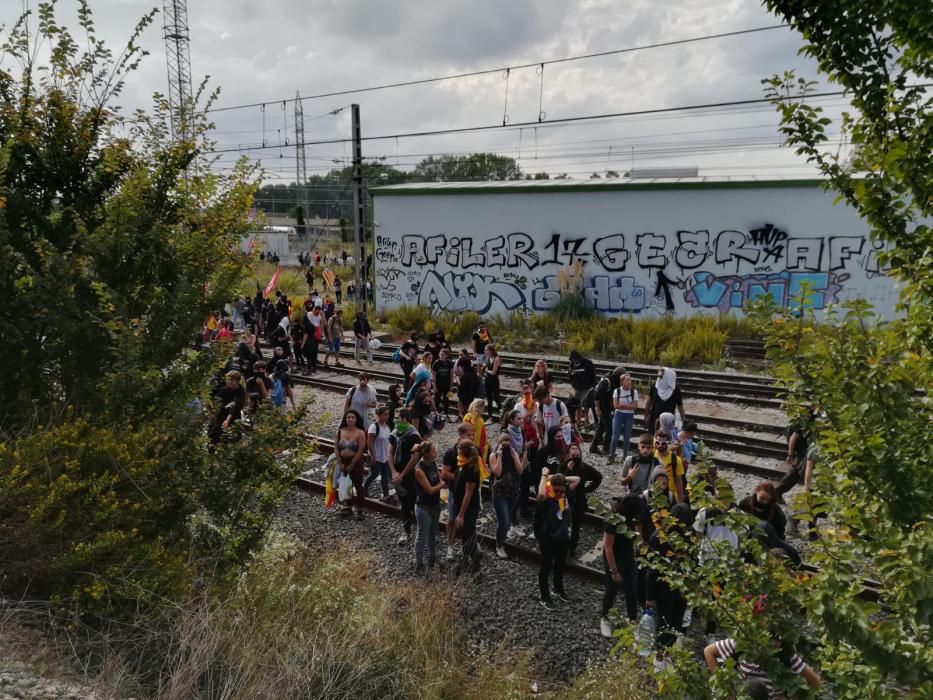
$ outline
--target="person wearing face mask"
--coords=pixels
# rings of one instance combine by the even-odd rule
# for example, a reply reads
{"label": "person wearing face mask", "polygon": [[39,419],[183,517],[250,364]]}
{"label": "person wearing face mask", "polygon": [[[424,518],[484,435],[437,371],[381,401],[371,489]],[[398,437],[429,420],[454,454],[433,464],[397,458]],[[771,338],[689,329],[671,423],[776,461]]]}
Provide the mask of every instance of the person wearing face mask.
{"label": "person wearing face mask", "polygon": [[655,456],[661,464],[667,473],[669,482],[668,487],[670,492],[676,495],[676,503],[685,503],[684,469],[683,462],[670,448],[670,440],[668,434],[663,431],[658,431],[655,435]]}
{"label": "person wearing face mask", "polygon": [[771,525],[775,533],[781,540],[785,539],[787,519],[777,502],[777,496],[774,484],[768,481],[762,481],[755,488],[753,492],[739,503],[740,509]]}
{"label": "person wearing face mask", "polygon": [[560,444],[565,455],[570,446],[582,444],[582,438],[573,423],[570,415],[565,415],[560,418],[560,429],[558,436]]}
{"label": "person wearing face mask", "polygon": [[579,444],[569,444],[566,457],[559,469],[559,473],[563,474],[567,477],[579,477],[579,483],[570,496],[572,500],[571,517],[571,532],[569,544],[569,554],[570,558],[576,558],[576,549],[579,541],[580,529],[585,513],[588,508],[587,499],[589,494],[595,491],[601,484],[603,477],[600,471],[583,461],[581,448]]}
{"label": "person wearing face mask", "polygon": [[686,420],[681,391],[678,385],[675,370],[664,366],[659,370],[655,384],[651,389],[645,405],[645,418],[648,431],[653,432],[657,430],[657,421],[662,413],[672,413],[679,411],[682,421]]}

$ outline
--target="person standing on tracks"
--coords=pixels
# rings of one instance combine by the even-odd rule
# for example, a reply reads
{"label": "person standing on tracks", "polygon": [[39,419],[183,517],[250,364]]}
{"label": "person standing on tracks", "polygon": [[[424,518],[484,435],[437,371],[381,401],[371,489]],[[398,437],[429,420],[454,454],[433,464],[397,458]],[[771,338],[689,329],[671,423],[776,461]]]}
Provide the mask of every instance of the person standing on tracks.
{"label": "person standing on tracks", "polygon": [[576,551],[580,535],[580,530],[584,516],[588,509],[587,497],[599,487],[603,479],[601,472],[583,461],[582,452],[580,446],[572,443],[567,450],[566,456],[560,467],[560,472],[567,477],[579,477],[579,483],[572,493],[571,525],[572,523],[568,555],[572,558],[576,558]]}
{"label": "person standing on tracks", "polygon": [[667,474],[669,492],[676,495],[676,503],[685,503],[685,474],[683,462],[672,450],[670,437],[665,431],[660,430],[655,433],[655,450],[654,455],[661,464]]}
{"label": "person standing on tracks", "polygon": [[470,442],[462,442],[458,445],[457,464],[458,469],[454,484],[454,501],[453,512],[455,513],[454,526],[461,539],[462,550],[461,561],[458,573],[478,573],[480,562],[476,533],[476,523],[480,507],[480,455],[475,445]]}
{"label": "person standing on tracks", "polygon": [[545,385],[540,385],[534,391],[534,398],[538,408],[536,420],[539,438],[539,444],[543,446],[548,444],[550,428],[560,428],[561,418],[568,415],[567,409],[563,402],[552,396]]}
{"label": "person standing on tracks", "polygon": [[407,392],[411,388],[412,382],[412,375],[419,349],[417,341],[418,337],[416,333],[412,333],[408,339],[403,342],[400,348],[399,357],[398,361],[402,372],[404,386]]}
{"label": "person standing on tracks", "polygon": [[624,591],[627,617],[631,623],[636,620],[638,612],[638,573],[636,561],[634,538],[642,507],[639,496],[632,494],[621,497],[612,497],[610,506],[612,513],[621,517],[628,531],[619,532],[620,526],[607,519],[604,525],[603,542],[603,561],[605,576],[605,586],[601,609],[600,630],[603,637],[611,638],[613,632],[609,614],[614,604],[620,585]]}
{"label": "person standing on tracks", "polygon": [[397,541],[401,545],[409,543],[412,528],[415,524],[414,510],[417,486],[413,472],[418,456],[413,454],[413,447],[421,442],[421,438],[411,422],[411,414],[408,408],[400,408],[397,413],[395,429],[390,437],[389,463],[392,473],[392,481],[399,499],[402,513],[403,532]]}
{"label": "person standing on tracks", "polygon": [[492,500],[497,522],[496,537],[496,552],[499,559],[507,559],[508,555],[505,549],[505,541],[511,526],[511,519],[519,492],[520,477],[524,469],[521,450],[516,450],[511,436],[507,432],[500,435],[498,443],[490,458],[490,471],[494,479]]}
{"label": "person standing on tracks", "polygon": [[454,368],[453,363],[450,359],[449,351],[445,348],[440,348],[438,359],[434,361],[431,367],[435,392],[435,401],[438,411],[442,411],[444,415],[449,417],[450,413],[450,393],[452,389],[453,375]]}
{"label": "person standing on tracks", "polygon": [[553,376],[549,370],[546,362],[542,359],[538,359],[535,364],[532,373],[528,378],[536,389],[540,385],[545,387],[549,393],[553,392],[554,380]]}
{"label": "person standing on tracks", "polygon": [[458,414],[461,418],[469,411],[469,406],[477,396],[479,380],[473,363],[466,349],[462,349],[454,369],[455,376],[457,377]]}
{"label": "person standing on tracks", "polygon": [[[362,427],[364,423],[362,418],[354,409],[345,412],[338,430],[334,448],[334,452],[343,474],[348,475],[352,481],[355,492],[355,498],[344,502],[344,507],[340,514],[345,516],[354,515],[357,520],[363,520],[362,509],[365,503],[365,491],[363,487],[364,458],[367,442],[366,434]],[[355,499],[356,511],[351,508]]]}
{"label": "person standing on tracks", "polygon": [[316,371],[318,367],[318,353],[319,345],[323,337],[323,315],[319,306],[315,305],[310,311],[306,313],[304,321],[304,332],[303,347],[305,354],[308,371],[312,373]]}
{"label": "person standing on tracks", "polygon": [[414,471],[417,488],[415,511],[417,526],[415,541],[415,574],[421,576],[434,568],[437,558],[436,551],[441,507],[440,492],[444,486],[436,463],[437,451],[431,442],[423,442],[415,446],[414,453],[419,458]]}
{"label": "person standing on tracks", "polygon": [[467,441],[472,444],[475,432],[472,424],[462,423],[457,427],[458,439],[457,444],[445,451],[442,459],[441,478],[447,484],[448,490],[447,504],[448,508],[447,533],[448,546],[446,556],[446,560],[451,563],[454,559],[454,545],[456,541],[456,512],[453,494],[455,481],[458,470],[457,458],[459,445]]}
{"label": "person standing on tracks", "polygon": [[648,431],[654,433],[658,428],[657,422],[662,413],[672,413],[679,412],[683,423],[686,419],[681,391],[677,383],[676,373],[673,368],[663,367],[659,369],[656,381],[650,392],[645,405],[645,418]]}
{"label": "person standing on tracks", "polygon": [[334,367],[341,367],[345,366],[340,362],[340,350],[342,337],[344,330],[343,328],[342,309],[336,309],[333,314],[327,321],[327,349],[323,363],[326,368],[328,365],[328,358],[332,355],[334,358]]}
{"label": "person standing on tracks", "polygon": [[575,424],[582,426],[584,417],[584,405],[586,394],[596,386],[597,378],[595,367],[592,361],[582,355],[576,349],[569,353],[568,373],[569,381],[574,393],[576,407]]}
{"label": "person standing on tracks", "polygon": [[626,373],[620,377],[620,386],[614,389],[612,397],[614,409],[612,427],[612,436],[609,451],[609,464],[614,462],[620,436],[623,440],[623,461],[628,457],[634,420],[634,413],[638,406],[639,396],[637,391],[634,387],[630,375]]}
{"label": "person standing on tracks", "polygon": [[377,405],[377,393],[375,389],[369,385],[369,375],[365,372],[360,372],[358,376],[358,384],[347,391],[343,408],[344,414],[349,410],[356,411],[362,418],[361,426],[368,425],[371,420],[371,415],[372,411]]}
{"label": "person standing on tracks", "polygon": [[484,378],[486,397],[490,416],[494,407],[502,414],[503,408],[500,380],[500,375],[502,363],[502,359],[498,352],[495,343],[488,343],[485,348],[486,361],[485,365]]}
{"label": "person standing on tracks", "polygon": [[618,366],[611,372],[603,376],[599,381],[593,391],[594,408],[597,418],[597,425],[590,448],[590,453],[603,454],[609,451],[612,437],[612,419],[614,410],[613,401],[613,392],[620,384],[620,378],[625,372],[624,367]]}
{"label": "person standing on tracks", "polygon": [[528,518],[532,517],[532,511],[527,507],[525,502],[531,490],[536,489],[538,480],[537,457],[539,446],[539,436],[537,426],[538,405],[533,396],[534,385],[527,378],[521,381],[521,396],[514,408],[520,415],[522,432],[524,436],[527,455],[527,467],[522,474],[517,508],[513,516],[513,523],[518,524],[520,516]]}
{"label": "person standing on tracks", "polygon": [[621,477],[621,483],[628,492],[634,494],[642,494],[650,485],[649,478],[654,469],[661,466],[660,462],[654,455],[653,437],[648,433],[643,433],[638,440],[638,453],[627,457],[623,463]]}
{"label": "person standing on tracks", "polygon": [[391,479],[389,464],[389,445],[392,428],[388,425],[389,411],[388,406],[379,406],[376,410],[376,419],[369,427],[367,431],[367,439],[370,471],[363,485],[364,493],[368,494],[370,486],[377,478],[381,478],[382,499],[387,500],[389,496],[389,486]]}
{"label": "person standing on tracks", "polygon": [[485,322],[481,322],[472,337],[472,348],[474,357],[477,364],[483,365],[487,362],[486,347],[493,341]]}
{"label": "person standing on tracks", "polygon": [[574,491],[579,482],[579,477],[566,477],[562,474],[551,475],[548,469],[543,469],[538,487],[534,531],[540,550],[540,563],[538,575],[540,596],[539,603],[548,610],[555,609],[549,586],[549,579],[552,574],[556,598],[568,604],[570,600],[564,589],[563,577],[570,539],[571,504],[567,493]]}
{"label": "person standing on tracks", "polygon": [[422,383],[431,380],[433,376],[432,372],[433,358],[430,352],[424,352],[421,357],[420,361],[412,370],[408,378],[408,384],[409,388],[405,399],[406,405],[410,405],[414,399]]}
{"label": "person standing on tracks", "polygon": [[335,296],[337,305],[342,303],[342,282],[339,277],[335,276],[333,284],[333,289]]}
{"label": "person standing on tracks", "polygon": [[355,338],[354,361],[361,365],[360,356],[360,352],[361,348],[365,351],[369,366],[373,366],[373,357],[370,342],[372,339],[372,333],[370,325],[364,312],[360,311],[356,315],[353,328]]}

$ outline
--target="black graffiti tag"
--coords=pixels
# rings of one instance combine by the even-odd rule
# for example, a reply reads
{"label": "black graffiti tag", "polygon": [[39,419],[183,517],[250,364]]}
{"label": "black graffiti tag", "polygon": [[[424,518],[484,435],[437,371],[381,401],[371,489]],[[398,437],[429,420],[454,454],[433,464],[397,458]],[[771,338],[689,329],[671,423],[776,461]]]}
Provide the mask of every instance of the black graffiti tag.
{"label": "black graffiti tag", "polygon": [[593,245],[593,253],[596,260],[605,270],[612,272],[620,272],[625,270],[630,254],[625,247],[625,239],[623,234],[619,233],[597,239]]}
{"label": "black graffiti tag", "polygon": [[751,236],[753,244],[763,247],[764,258],[761,262],[766,265],[771,259],[775,263],[779,262],[784,253],[784,242],[788,239],[788,234],[784,231],[775,227],[771,223],[766,223],[762,228],[753,229],[749,232]]}

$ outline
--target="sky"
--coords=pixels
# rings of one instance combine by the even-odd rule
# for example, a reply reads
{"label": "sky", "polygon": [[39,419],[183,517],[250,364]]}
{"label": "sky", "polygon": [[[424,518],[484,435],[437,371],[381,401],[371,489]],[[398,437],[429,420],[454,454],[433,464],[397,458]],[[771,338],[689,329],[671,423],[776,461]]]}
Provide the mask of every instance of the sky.
{"label": "sky", "polygon": [[[803,40],[789,28],[548,65],[496,72],[483,76],[317,99],[317,94],[569,57],[780,24],[780,20],[755,3],[738,0],[628,0],[395,0],[189,0],[190,54],[195,85],[208,75],[208,84],[221,90],[217,108],[264,103],[260,106],[212,112],[217,148],[225,151],[215,167],[224,168],[242,154],[261,162],[268,182],[295,181],[295,103],[286,101],[301,93],[306,141],[346,139],[350,132],[350,103],[360,104],[363,137],[477,126],[543,121],[538,127],[506,128],[477,133],[391,138],[364,142],[363,154],[407,170],[428,154],[494,151],[517,158],[524,172],[566,173],[575,178],[634,168],[698,166],[702,175],[759,176],[812,174],[804,162],[780,144],[775,111],[770,105],[724,110],[698,110],[566,124],[547,124],[554,119],[762,98],[761,79],[792,68],[808,78],[818,78],[814,62],[798,54]],[[129,80],[120,101],[126,111],[152,105],[152,93],[167,91],[161,13],[141,41],[150,54]],[[123,46],[138,18],[162,0],[90,0],[99,36],[116,49]],[[346,164],[350,156],[349,143],[306,145],[309,176]],[[37,0],[4,0],[0,5],[0,24],[10,25],[25,6]],[[76,27],[75,0],[59,0],[58,23]],[[840,99],[822,101],[831,117],[844,107]]]}

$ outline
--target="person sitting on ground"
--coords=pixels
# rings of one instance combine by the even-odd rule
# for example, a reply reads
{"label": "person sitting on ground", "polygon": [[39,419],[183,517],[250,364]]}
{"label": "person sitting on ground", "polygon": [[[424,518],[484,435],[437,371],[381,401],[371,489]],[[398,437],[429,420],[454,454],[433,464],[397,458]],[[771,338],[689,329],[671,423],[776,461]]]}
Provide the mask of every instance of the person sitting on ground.
{"label": "person sitting on ground", "polygon": [[[759,693],[758,697],[771,698],[784,696],[778,694],[771,679],[763,668],[752,660],[760,653],[774,654],[783,666],[792,673],[802,677],[810,689],[819,689],[822,684],[820,676],[800,657],[793,645],[774,638],[772,649],[749,650],[750,653],[742,653],[733,638],[725,638],[707,645],[704,649],[704,658],[710,671],[714,673],[718,670],[720,664],[731,658],[737,661],[736,668],[745,682],[744,689],[747,693],[756,687],[764,686],[767,692],[763,695],[757,690],[751,691]],[[757,603],[761,599],[755,599]]]}
{"label": "person sitting on ground", "polygon": [[567,477],[579,477],[580,482],[572,494],[572,527],[568,554],[570,558],[576,559],[581,526],[588,507],[587,499],[602,483],[603,476],[598,470],[583,461],[582,451],[579,444],[571,444],[568,448],[566,456],[559,471]]}
{"label": "person sitting on ground", "polygon": [[536,389],[540,385],[545,387],[549,393],[553,391],[554,379],[547,366],[546,362],[542,359],[538,359],[535,364],[529,380]]}
{"label": "person sitting on ground", "polygon": [[776,534],[780,539],[785,540],[787,519],[777,501],[776,489],[773,483],[766,481],[762,481],[757,485],[752,493],[740,501],[739,508],[744,511],[753,515],[761,521],[769,523],[773,527]]}
{"label": "person sitting on ground", "polygon": [[657,421],[662,413],[673,413],[678,410],[683,423],[686,419],[681,392],[676,379],[676,371],[670,368],[664,367],[659,369],[656,381],[652,388],[645,405],[645,418],[647,427],[650,432],[654,432],[657,428]]}
{"label": "person sitting on ground", "polygon": [[538,487],[534,533],[540,549],[540,563],[538,576],[540,593],[539,603],[548,610],[555,609],[549,586],[549,579],[552,573],[556,597],[564,603],[571,602],[563,586],[564,569],[569,547],[572,507],[568,492],[573,492],[579,484],[579,477],[566,477],[562,474],[551,475],[548,469],[543,469]]}
{"label": "person sitting on ground", "polygon": [[583,406],[586,395],[597,383],[597,376],[595,367],[592,361],[582,355],[576,349],[569,353],[568,374],[570,384],[573,389],[577,407],[575,419],[575,424],[582,425],[584,414]]}
{"label": "person sitting on ground", "polygon": [[630,455],[623,463],[621,475],[621,483],[630,493],[641,494],[649,487],[649,478],[655,468],[662,466],[660,462],[654,455],[654,446],[652,437],[649,433],[645,433],[640,436],[638,443],[638,454]]}

